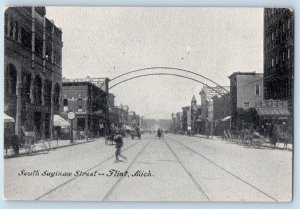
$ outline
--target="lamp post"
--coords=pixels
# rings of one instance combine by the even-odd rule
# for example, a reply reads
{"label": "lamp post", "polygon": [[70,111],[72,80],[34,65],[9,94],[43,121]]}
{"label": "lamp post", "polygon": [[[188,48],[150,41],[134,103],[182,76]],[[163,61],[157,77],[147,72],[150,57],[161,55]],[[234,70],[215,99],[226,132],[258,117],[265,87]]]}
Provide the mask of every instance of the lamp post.
{"label": "lamp post", "polygon": [[72,144],[74,140],[73,139],[73,120],[74,120],[76,116],[74,112],[70,112],[67,114],[69,121],[70,119],[71,125],[71,136],[70,143]]}

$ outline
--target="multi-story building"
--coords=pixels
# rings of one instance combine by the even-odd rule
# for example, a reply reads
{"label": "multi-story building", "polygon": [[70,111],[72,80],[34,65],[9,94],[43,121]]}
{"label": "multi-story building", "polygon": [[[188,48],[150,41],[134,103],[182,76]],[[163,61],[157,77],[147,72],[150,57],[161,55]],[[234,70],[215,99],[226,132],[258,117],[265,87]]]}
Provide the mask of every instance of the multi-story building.
{"label": "multi-story building", "polygon": [[120,104],[120,105],[115,107],[115,110],[118,117],[118,121],[116,125],[115,123],[116,126],[120,127],[124,126],[129,125],[129,107],[126,105]]}
{"label": "multi-story building", "polygon": [[87,136],[94,137],[103,136],[109,125],[109,121],[108,92],[89,82],[83,81],[79,79],[64,79],[62,85],[62,94],[61,115],[65,118],[67,118],[67,112],[75,112],[76,116],[73,122],[73,128],[78,132],[84,132]]}
{"label": "multi-story building", "polygon": [[62,49],[63,45],[62,38],[62,30],[53,24],[54,22],[46,18],[46,11],[45,7],[10,7],[5,12],[5,37],[4,41],[5,51],[4,65],[5,81],[4,109],[5,113],[15,119],[15,123],[14,128],[15,134],[20,135],[22,125],[26,131],[35,132],[36,137],[47,138],[52,138],[53,134],[53,119],[55,114],[58,115],[59,111],[61,89],[62,69]]}
{"label": "multi-story building", "polygon": [[293,82],[294,68],[294,11],[290,9],[278,8],[265,8],[264,11],[264,99],[267,100],[273,99],[274,100],[285,100],[289,101],[291,107],[292,106],[293,100],[293,88],[294,80]]}
{"label": "multi-story building", "polygon": [[135,111],[130,111],[128,114],[128,121],[130,126],[133,127],[139,127],[140,125],[140,116],[138,114],[137,115]]}
{"label": "multi-story building", "polygon": [[230,129],[230,93],[227,93],[219,97],[217,96],[215,96],[211,99],[213,99],[213,121],[215,121],[214,134],[215,135],[222,135],[224,130],[226,130]]}
{"label": "multi-story building", "polygon": [[213,117],[214,111],[213,107],[214,107],[213,101],[213,97],[219,97],[229,92],[229,87],[227,86],[221,86],[209,87],[205,85],[204,85],[199,94],[201,97],[201,112],[198,128],[201,134],[207,134],[209,128],[210,131],[213,121]]}
{"label": "multi-story building", "polygon": [[253,123],[257,122],[257,115],[255,109],[257,103],[263,99],[263,74],[254,72],[234,72],[229,76],[230,82],[230,114],[232,117],[231,122],[231,126],[237,128],[241,128],[244,126],[248,126]]}
{"label": "multi-story building", "polygon": [[212,98],[217,95],[219,96],[224,94],[230,91],[228,86],[221,86],[209,87],[205,85],[204,85],[199,94],[201,98],[201,105],[205,105],[203,104],[207,101],[212,101]]}
{"label": "multi-story building", "polygon": [[191,110],[190,106],[184,106],[186,107],[182,107],[182,131],[186,132],[187,131],[191,129]]}

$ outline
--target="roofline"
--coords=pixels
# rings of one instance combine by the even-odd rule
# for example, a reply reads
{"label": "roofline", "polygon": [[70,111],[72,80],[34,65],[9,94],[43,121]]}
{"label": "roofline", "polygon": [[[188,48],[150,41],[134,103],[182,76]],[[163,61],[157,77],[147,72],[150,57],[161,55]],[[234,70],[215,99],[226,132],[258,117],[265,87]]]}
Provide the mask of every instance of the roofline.
{"label": "roofline", "polygon": [[230,75],[227,77],[230,78],[236,75],[263,75],[263,73],[256,73],[256,71],[252,71],[254,72],[234,72]]}

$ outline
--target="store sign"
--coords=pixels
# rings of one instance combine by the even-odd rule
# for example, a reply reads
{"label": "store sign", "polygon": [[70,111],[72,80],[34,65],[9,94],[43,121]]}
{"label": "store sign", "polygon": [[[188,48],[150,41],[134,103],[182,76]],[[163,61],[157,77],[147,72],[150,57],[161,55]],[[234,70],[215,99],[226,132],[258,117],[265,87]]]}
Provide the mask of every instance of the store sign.
{"label": "store sign", "polygon": [[259,108],[287,108],[288,106],[288,101],[274,100],[261,100],[263,101],[256,102],[256,107]]}

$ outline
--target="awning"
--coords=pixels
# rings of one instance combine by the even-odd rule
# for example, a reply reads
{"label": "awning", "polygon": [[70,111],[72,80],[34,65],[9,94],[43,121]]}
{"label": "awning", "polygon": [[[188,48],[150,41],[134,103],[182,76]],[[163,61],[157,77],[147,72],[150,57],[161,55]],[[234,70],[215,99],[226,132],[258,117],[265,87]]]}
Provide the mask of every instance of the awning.
{"label": "awning", "polygon": [[256,108],[257,111],[260,117],[284,117],[291,116],[291,115],[288,109],[286,108]]}
{"label": "awning", "polygon": [[58,115],[54,115],[54,120],[53,118],[54,126],[66,127],[71,125],[70,124],[67,120],[66,120],[60,116]]}
{"label": "awning", "polygon": [[13,118],[9,116],[4,113],[4,123],[10,123],[13,122],[11,123],[15,122],[14,118]]}
{"label": "awning", "polygon": [[224,122],[227,121],[231,119],[231,116],[227,116],[221,120]]}

